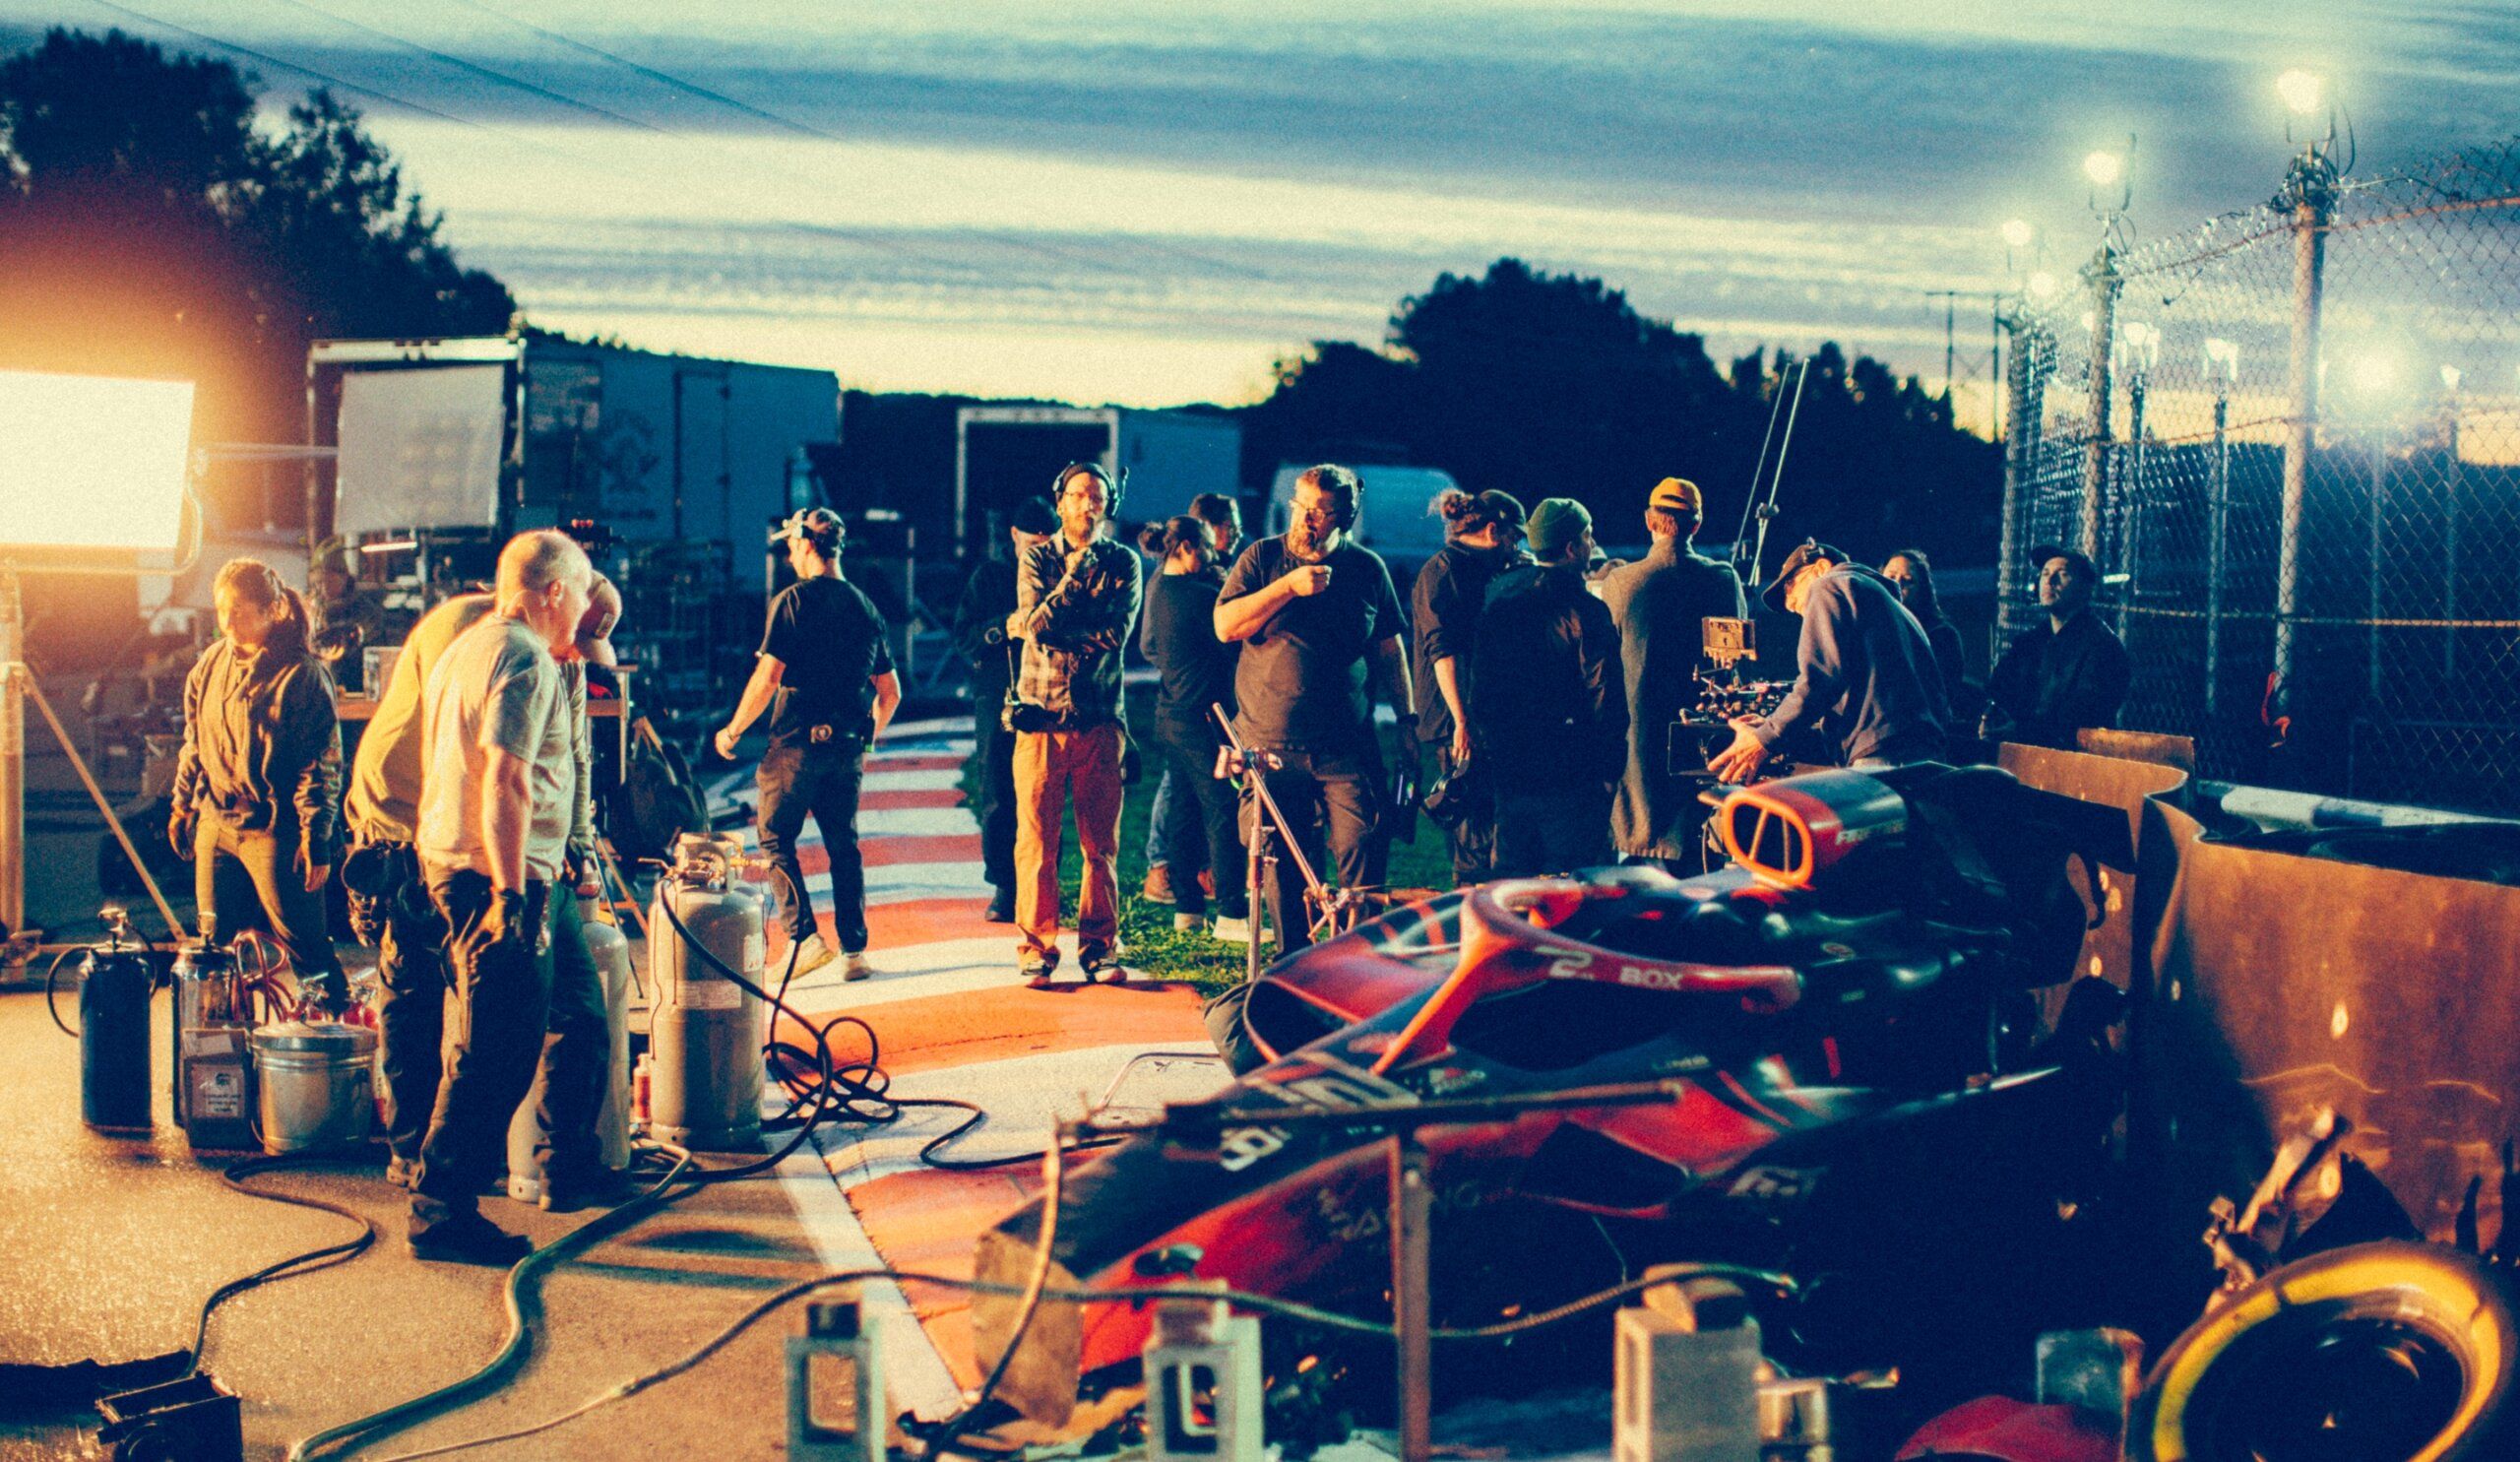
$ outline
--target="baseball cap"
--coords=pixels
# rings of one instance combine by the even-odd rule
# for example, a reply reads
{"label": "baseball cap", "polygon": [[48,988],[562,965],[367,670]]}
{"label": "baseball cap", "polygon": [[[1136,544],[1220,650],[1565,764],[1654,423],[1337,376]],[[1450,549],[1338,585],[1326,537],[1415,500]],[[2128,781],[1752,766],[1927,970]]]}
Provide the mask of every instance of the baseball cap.
{"label": "baseball cap", "polygon": [[1553,497],[1542,500],[1530,513],[1526,525],[1530,545],[1536,553],[1551,553],[1570,542],[1592,526],[1592,516],[1581,503],[1569,498]]}
{"label": "baseball cap", "polygon": [[1499,489],[1488,489],[1478,494],[1479,499],[1491,518],[1501,526],[1517,534],[1523,533],[1527,520],[1526,511],[1521,501],[1511,494]]}
{"label": "baseball cap", "polygon": [[2029,564],[2035,576],[2049,560],[2060,557],[2066,559],[2075,571],[2088,581],[2097,584],[2101,576],[2093,559],[2081,551],[2050,543],[2034,546],[2030,552]]}
{"label": "baseball cap", "polygon": [[1009,516],[1009,527],[1031,536],[1043,537],[1059,532],[1061,527],[1056,512],[1046,500],[1037,497],[1028,497],[1016,503]]}
{"label": "baseball cap", "polygon": [[1701,490],[1693,481],[1670,476],[1657,483],[1649,494],[1648,508],[1703,517],[1703,502]]}
{"label": "baseball cap", "polygon": [[1772,611],[1786,612],[1785,588],[1797,572],[1816,560],[1825,560],[1834,564],[1845,564],[1853,560],[1842,550],[1814,540],[1807,540],[1790,552],[1761,594],[1762,603]]}
{"label": "baseball cap", "polygon": [[607,667],[617,666],[617,657],[610,637],[622,613],[622,601],[616,586],[599,571],[594,575],[590,586],[589,604],[579,623],[576,640],[580,654],[590,663]]}
{"label": "baseball cap", "polygon": [[797,510],[770,535],[769,541],[776,544],[790,539],[804,538],[827,549],[835,547],[846,538],[845,524],[837,513],[827,507],[811,507]]}

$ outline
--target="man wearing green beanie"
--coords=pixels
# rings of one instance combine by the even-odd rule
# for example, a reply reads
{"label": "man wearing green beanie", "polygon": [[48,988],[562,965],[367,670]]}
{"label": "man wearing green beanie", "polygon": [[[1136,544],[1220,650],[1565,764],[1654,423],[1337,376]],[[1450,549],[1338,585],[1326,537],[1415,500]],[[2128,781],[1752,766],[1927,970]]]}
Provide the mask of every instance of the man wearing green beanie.
{"label": "man wearing green beanie", "polygon": [[1590,513],[1572,498],[1548,498],[1531,511],[1525,527],[1535,563],[1503,572],[1489,583],[1475,658],[1471,718],[1474,744],[1492,771],[1498,817],[1494,874],[1501,878],[1574,869],[1612,861],[1607,819],[1612,789],[1625,765],[1628,717],[1617,631],[1607,606],[1590,591],[1585,575],[1595,549]]}

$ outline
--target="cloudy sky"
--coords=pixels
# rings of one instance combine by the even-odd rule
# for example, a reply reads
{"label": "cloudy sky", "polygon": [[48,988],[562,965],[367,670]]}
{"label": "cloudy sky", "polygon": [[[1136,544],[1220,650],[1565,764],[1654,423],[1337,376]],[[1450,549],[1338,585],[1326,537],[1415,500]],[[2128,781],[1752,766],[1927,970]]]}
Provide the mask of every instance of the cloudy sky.
{"label": "cloudy sky", "polygon": [[[1215,3],[1211,0],[0,0],[0,45],[47,24],[121,28],[250,66],[281,103],[322,73],[359,106],[437,208],[463,257],[503,277],[539,322],[662,349],[827,366],[852,385],[1148,404],[1254,399],[1275,359],[1322,337],[1377,342],[1398,297],[1505,254],[1602,277],[1724,350],[1832,339],[1939,377],[1943,308],[1926,291],[1999,288],[2009,267],[1995,225],[2014,216],[2041,225],[2047,265],[2068,273],[2095,241],[2078,160],[2133,135],[2137,233],[2163,233],[2270,195],[2288,155],[2273,77],[2298,65],[2332,75],[2372,171],[2520,129],[2520,5],[2421,0],[1670,0]],[[1984,351],[1986,303],[1962,305],[1962,350]]]}

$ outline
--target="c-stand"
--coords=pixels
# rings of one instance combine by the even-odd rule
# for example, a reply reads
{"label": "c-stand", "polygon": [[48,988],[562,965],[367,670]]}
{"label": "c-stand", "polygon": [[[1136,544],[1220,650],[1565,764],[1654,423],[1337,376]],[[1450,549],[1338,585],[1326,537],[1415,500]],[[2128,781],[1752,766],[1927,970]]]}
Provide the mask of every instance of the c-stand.
{"label": "c-stand", "polygon": [[1220,727],[1227,746],[1227,771],[1260,810],[1253,822],[1246,850],[1246,874],[1252,937],[1247,947],[1246,978],[1255,981],[1261,968],[1260,948],[1266,893],[1274,890],[1276,854],[1268,847],[1273,830],[1304,880],[1306,909],[1319,911],[1307,922],[1307,937],[1317,936],[1325,925],[1333,925],[1362,896],[1359,890],[1329,888],[1303,854],[1300,843],[1268,787],[1266,774],[1283,768],[1283,759],[1270,750],[1248,746],[1239,736],[1223,706],[1211,704],[1211,715]]}

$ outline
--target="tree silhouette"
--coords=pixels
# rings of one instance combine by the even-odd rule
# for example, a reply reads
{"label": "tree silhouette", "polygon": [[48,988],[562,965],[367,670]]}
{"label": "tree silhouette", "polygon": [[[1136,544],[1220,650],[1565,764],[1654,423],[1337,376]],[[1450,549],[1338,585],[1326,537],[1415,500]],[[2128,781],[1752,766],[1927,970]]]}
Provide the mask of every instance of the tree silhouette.
{"label": "tree silhouette", "polygon": [[226,62],[174,53],[115,30],[101,36],[55,28],[33,46],[0,62],[0,363],[26,368],[182,377],[199,383],[197,432],[208,439],[295,440],[302,429],[305,347],[325,337],[494,334],[509,328],[515,300],[494,278],[459,267],[418,195],[406,189],[394,159],[364,132],[357,112],[320,90],[289,109],[281,128],[258,126],[255,80]]}

